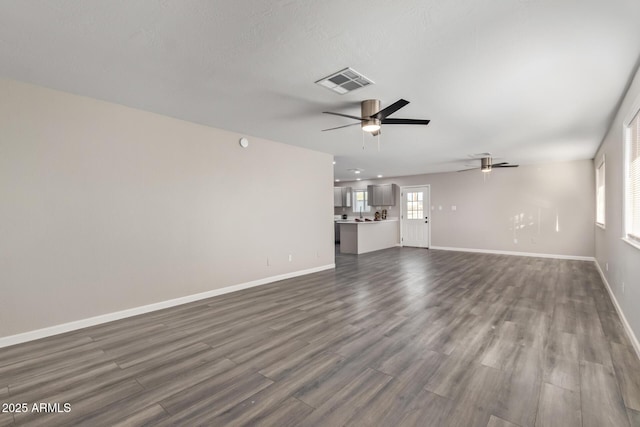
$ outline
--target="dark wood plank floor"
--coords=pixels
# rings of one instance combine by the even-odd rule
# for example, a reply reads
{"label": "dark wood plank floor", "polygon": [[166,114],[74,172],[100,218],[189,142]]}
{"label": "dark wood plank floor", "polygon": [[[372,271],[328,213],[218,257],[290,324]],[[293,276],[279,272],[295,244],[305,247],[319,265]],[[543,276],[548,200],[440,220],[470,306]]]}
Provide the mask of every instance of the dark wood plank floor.
{"label": "dark wood plank floor", "polygon": [[337,255],[337,270],[317,273],[0,350],[0,403],[24,403],[70,403],[70,413],[0,413],[0,425],[116,425],[313,426],[621,426],[638,425],[640,416],[640,365],[593,263],[587,262],[398,248],[362,255]]}

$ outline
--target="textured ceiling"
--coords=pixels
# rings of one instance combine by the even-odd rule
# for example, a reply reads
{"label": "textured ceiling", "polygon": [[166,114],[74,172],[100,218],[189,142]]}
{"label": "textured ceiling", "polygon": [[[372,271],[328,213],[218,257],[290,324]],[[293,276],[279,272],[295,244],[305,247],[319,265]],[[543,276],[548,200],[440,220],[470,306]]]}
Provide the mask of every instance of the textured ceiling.
{"label": "textured ceiling", "polygon": [[[461,169],[468,154],[486,152],[522,164],[592,158],[610,122],[614,110],[636,68],[640,52],[640,0],[495,0],[487,3],[474,0],[328,1],[129,1],[11,0],[0,2],[0,76],[58,89],[238,132],[332,153],[336,156],[335,178],[353,178],[347,169],[363,168],[362,177],[393,176]],[[374,137],[363,135],[357,126],[329,132],[319,130],[350,123],[349,119],[320,114],[326,110],[358,115],[360,100],[379,98],[384,107],[402,97],[412,102],[392,117],[431,118],[430,126],[383,126],[379,152]],[[313,83],[317,80],[350,65],[377,84],[340,96]]]}

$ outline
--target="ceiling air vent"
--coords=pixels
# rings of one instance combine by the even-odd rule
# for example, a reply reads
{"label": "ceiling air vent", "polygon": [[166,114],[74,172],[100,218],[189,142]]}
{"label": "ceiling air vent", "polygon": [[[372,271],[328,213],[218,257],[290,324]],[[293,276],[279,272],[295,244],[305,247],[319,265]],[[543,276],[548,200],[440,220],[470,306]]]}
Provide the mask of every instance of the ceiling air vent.
{"label": "ceiling air vent", "polygon": [[374,83],[374,82],[351,68],[348,67],[315,82],[316,83],[339,94],[344,94],[360,88],[368,86]]}

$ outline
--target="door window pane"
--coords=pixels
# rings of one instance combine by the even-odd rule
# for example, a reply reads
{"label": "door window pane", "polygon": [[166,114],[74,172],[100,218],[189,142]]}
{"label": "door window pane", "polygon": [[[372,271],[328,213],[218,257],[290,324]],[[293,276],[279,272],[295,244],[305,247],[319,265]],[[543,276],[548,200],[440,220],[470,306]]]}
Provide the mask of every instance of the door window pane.
{"label": "door window pane", "polygon": [[422,219],[423,215],[423,192],[407,192],[407,204],[406,209],[407,215],[407,219]]}

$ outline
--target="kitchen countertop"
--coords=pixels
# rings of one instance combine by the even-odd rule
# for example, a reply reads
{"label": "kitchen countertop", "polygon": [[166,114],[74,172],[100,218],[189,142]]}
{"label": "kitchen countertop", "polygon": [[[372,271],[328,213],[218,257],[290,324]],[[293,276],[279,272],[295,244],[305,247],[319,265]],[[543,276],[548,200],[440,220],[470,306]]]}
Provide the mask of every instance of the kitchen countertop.
{"label": "kitchen countertop", "polygon": [[336,220],[335,222],[339,224],[375,224],[389,222],[396,222],[399,220],[397,219],[385,219],[387,220],[373,221],[375,220],[369,221],[364,221],[358,222],[354,220]]}

